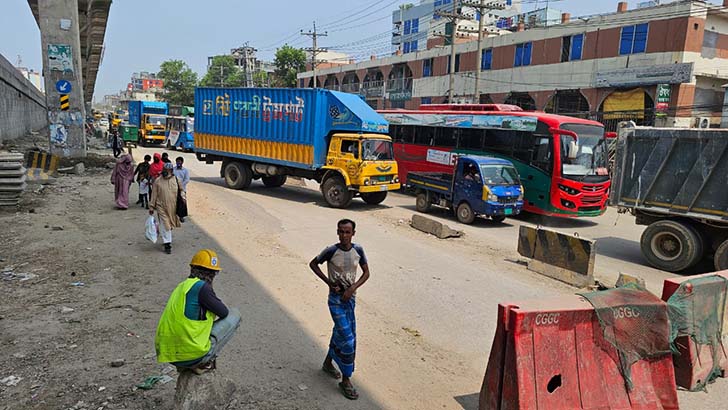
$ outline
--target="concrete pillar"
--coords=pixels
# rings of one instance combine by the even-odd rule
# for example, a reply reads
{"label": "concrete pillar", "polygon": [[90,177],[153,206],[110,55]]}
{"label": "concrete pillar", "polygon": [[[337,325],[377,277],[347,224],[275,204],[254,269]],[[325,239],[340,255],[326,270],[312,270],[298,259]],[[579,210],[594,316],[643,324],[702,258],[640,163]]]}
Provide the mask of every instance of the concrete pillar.
{"label": "concrete pillar", "polygon": [[[86,141],[84,132],[85,110],[85,103],[83,99],[83,79],[79,25],[78,5],[77,0],[38,0],[38,24],[40,29],[43,64],[50,133],[50,145],[52,153],[65,157],[86,157]],[[67,94],[69,106],[66,111],[61,109],[60,97]],[[56,89],[58,82],[70,84],[70,92],[67,88],[60,92]]]}

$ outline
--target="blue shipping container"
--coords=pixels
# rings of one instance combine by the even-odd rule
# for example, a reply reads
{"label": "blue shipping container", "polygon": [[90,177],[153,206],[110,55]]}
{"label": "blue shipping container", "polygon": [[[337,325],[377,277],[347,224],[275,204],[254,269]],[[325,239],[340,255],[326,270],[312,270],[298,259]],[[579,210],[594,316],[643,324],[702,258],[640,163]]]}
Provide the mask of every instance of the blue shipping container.
{"label": "blue shipping container", "polygon": [[303,168],[319,168],[325,164],[328,147],[328,135],[334,132],[375,133],[387,134],[388,122],[370,107],[357,95],[321,89],[228,88],[196,88],[195,93],[195,138],[196,152],[224,156],[235,157]]}
{"label": "blue shipping container", "polygon": [[158,114],[167,115],[168,111],[168,104],[165,102],[139,101],[129,101],[128,105],[129,119],[129,123],[137,127],[141,127],[141,118],[143,114]]}

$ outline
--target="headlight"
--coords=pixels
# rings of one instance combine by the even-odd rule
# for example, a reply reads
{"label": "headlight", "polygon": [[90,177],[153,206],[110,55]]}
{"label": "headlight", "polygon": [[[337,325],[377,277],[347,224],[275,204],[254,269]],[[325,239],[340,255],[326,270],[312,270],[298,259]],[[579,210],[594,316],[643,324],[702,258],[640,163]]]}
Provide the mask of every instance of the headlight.
{"label": "headlight", "polygon": [[392,183],[399,183],[399,179],[398,176],[395,176],[392,181]]}
{"label": "headlight", "polygon": [[559,184],[558,186],[560,190],[561,190],[571,195],[575,195],[579,194],[579,190],[563,185]]}
{"label": "headlight", "polygon": [[498,196],[496,194],[492,194],[492,193],[488,195],[488,201],[494,202],[498,202]]}
{"label": "headlight", "polygon": [[369,185],[370,181],[369,178],[365,178],[364,181],[364,185]]}
{"label": "headlight", "polygon": [[524,197],[524,195],[522,191],[518,196],[517,200],[519,201],[523,201]]}

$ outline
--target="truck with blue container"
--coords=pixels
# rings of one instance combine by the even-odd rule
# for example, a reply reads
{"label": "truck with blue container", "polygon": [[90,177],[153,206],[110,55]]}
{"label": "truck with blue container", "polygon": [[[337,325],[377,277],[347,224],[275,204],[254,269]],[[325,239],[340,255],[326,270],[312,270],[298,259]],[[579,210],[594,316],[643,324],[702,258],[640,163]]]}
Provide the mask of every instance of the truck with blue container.
{"label": "truck with blue container", "polygon": [[321,89],[227,88],[196,88],[195,93],[195,150],[198,159],[207,163],[222,162],[220,174],[231,189],[247,189],[253,180],[260,179],[266,187],[281,187],[285,182],[288,175],[317,181],[327,205],[337,208],[347,208],[355,196],[370,204],[380,204],[386,197],[388,192],[401,188],[387,121],[356,95]]}
{"label": "truck with blue container", "polygon": [[155,144],[164,144],[166,137],[166,118],[168,114],[168,105],[166,102],[144,101],[128,101],[129,120],[129,124],[138,128],[139,139],[140,145]]}
{"label": "truck with blue container", "polygon": [[500,158],[467,155],[457,157],[453,173],[411,172],[407,174],[407,182],[416,191],[416,208],[419,212],[428,213],[434,205],[452,210],[461,223],[472,224],[477,216],[488,217],[496,222],[503,222],[507,217],[517,215],[522,211],[524,192],[517,171],[511,162]]}

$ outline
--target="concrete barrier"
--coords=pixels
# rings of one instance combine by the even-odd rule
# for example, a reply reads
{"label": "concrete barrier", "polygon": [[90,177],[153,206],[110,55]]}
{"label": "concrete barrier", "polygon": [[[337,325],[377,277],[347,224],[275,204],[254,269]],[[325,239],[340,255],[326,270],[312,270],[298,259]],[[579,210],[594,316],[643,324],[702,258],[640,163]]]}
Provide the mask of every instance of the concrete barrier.
{"label": "concrete barrier", "polygon": [[452,237],[459,237],[463,234],[461,231],[453,230],[448,226],[437,221],[416,214],[412,216],[411,225],[412,227],[421,231],[434,235],[440,239],[444,239]]}
{"label": "concrete barrier", "polygon": [[29,151],[27,154],[26,164],[28,180],[35,181],[48,179],[55,176],[58,169],[59,157],[55,155],[42,151]]}
{"label": "concrete barrier", "polygon": [[519,230],[518,251],[520,255],[531,259],[528,264],[529,270],[534,271],[577,287],[586,287],[594,284],[593,273],[596,253],[594,240],[579,237],[541,228],[522,225]]}
{"label": "concrete barrier", "polygon": [[233,397],[236,389],[235,385],[231,380],[217,375],[215,371],[208,372],[201,375],[197,375],[190,371],[184,371],[179,373],[176,386],[173,409],[178,410],[202,410],[217,409],[236,408]]}

